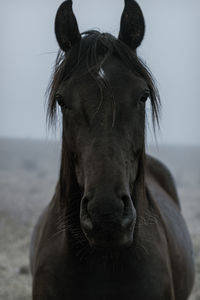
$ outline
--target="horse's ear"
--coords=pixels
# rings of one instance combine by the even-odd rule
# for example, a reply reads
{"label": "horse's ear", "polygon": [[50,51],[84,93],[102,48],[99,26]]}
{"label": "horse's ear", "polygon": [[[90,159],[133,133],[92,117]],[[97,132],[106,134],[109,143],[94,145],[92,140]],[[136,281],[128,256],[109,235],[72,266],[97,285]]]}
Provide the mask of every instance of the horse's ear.
{"label": "horse's ear", "polygon": [[140,45],[144,37],[145,29],[145,23],[144,19],[143,14],[140,7],[135,0],[125,0],[125,6],[124,10],[122,14],[121,21],[119,36],[118,38],[125,43],[134,50]]}
{"label": "horse's ear", "polygon": [[66,52],[75,44],[81,39],[81,37],[76,19],[72,9],[72,0],[68,0],[64,2],[63,2],[59,8],[58,9],[55,20],[55,32],[57,40],[58,43],[61,49]]}

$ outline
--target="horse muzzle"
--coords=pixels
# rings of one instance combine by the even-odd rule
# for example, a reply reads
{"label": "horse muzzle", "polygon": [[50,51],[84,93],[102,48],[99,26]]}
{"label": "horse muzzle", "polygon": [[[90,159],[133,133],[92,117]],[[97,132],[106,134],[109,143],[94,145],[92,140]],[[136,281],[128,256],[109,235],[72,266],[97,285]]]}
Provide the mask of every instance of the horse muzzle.
{"label": "horse muzzle", "polygon": [[136,222],[136,211],[133,205],[132,200],[130,196],[124,193],[120,198],[119,196],[111,197],[109,195],[101,194],[93,194],[89,193],[82,198],[81,202],[80,221],[82,229],[89,243],[92,248],[111,248],[128,247],[132,244],[133,240],[133,235]]}

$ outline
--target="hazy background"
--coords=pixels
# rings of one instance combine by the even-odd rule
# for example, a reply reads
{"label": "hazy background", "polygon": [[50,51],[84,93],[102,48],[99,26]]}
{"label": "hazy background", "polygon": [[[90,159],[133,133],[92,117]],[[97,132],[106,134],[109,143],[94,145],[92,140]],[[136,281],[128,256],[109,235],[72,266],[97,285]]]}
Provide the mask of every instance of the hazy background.
{"label": "hazy background", "polygon": [[[54,34],[54,20],[57,9],[62,1],[54,0],[0,0],[0,300],[31,300],[31,277],[29,267],[29,249],[31,233],[38,217],[45,206],[51,200],[59,173],[60,149],[60,142],[47,141],[51,139],[55,140],[55,135],[48,132],[45,123],[45,93],[53,67],[58,47]],[[182,211],[190,231],[195,251],[196,279],[190,300],[200,300],[200,142],[199,118],[200,112],[200,54],[200,0],[138,0],[144,13],[146,21],[146,33],[144,41],[138,52],[149,67],[157,80],[163,106],[161,124],[161,130],[157,137],[159,147],[148,147],[149,152],[162,160],[170,169],[175,179],[182,206]],[[124,0],[74,0],[74,10],[78,20],[80,31],[95,28],[107,31],[117,36],[119,31],[120,19],[124,4]],[[154,143],[153,136],[150,132],[148,136],[148,144]],[[59,129],[56,137],[59,138]]]}
{"label": "hazy background", "polygon": [[[54,35],[54,19],[57,8],[63,2],[56,0],[0,0],[0,43],[1,47],[0,68],[0,136],[31,138],[51,138],[46,129],[45,122],[44,94],[48,83],[58,48]],[[175,144],[200,144],[199,118],[200,106],[199,94],[200,64],[200,0],[137,0],[143,10],[146,21],[146,32],[145,39],[139,50],[139,54],[147,63],[157,80],[163,106],[161,124],[161,131],[157,138],[160,143]],[[74,0],[74,9],[81,31],[93,28],[97,28],[110,32],[116,36],[118,35],[120,19],[124,4],[124,0]],[[148,140],[151,141],[151,134]]]}

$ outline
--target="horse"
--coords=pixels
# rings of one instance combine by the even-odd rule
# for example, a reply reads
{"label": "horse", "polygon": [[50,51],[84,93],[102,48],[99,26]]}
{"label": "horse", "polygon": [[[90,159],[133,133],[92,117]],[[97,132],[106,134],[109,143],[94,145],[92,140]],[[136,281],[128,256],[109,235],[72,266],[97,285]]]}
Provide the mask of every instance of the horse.
{"label": "horse", "polygon": [[58,9],[55,20],[55,34],[60,47],[49,92],[48,111],[49,122],[55,125],[58,109],[62,117],[62,140],[61,163],[59,177],[52,200],[42,213],[34,229],[31,242],[30,261],[33,280],[32,292],[33,300],[78,300],[82,299],[93,300],[186,300],[190,295],[194,279],[194,258],[193,249],[189,233],[181,212],[179,198],[173,178],[166,165],[145,153],[145,108],[147,100],[150,102],[154,127],[159,123],[160,99],[159,94],[150,71],[136,53],[144,37],[145,29],[144,17],[140,7],[134,0],[125,0],[125,6],[121,18],[119,35],[117,39],[110,34],[92,30],[80,33],[71,0],[66,0]]}

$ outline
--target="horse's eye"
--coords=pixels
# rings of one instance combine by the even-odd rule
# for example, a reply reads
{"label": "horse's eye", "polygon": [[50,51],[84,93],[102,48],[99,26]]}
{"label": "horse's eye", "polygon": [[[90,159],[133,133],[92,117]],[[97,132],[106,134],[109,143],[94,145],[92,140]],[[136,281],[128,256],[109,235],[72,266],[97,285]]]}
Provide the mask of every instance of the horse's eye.
{"label": "horse's eye", "polygon": [[58,94],[56,94],[55,98],[58,104],[61,108],[65,107],[65,103],[64,98],[62,95]]}
{"label": "horse's eye", "polygon": [[71,110],[71,107],[68,105],[66,103],[64,98],[61,94],[57,93],[55,97],[56,100],[58,104],[61,108],[62,109],[66,109]]}
{"label": "horse's eye", "polygon": [[142,96],[140,99],[141,102],[144,103],[146,102],[149,97],[149,93],[146,93],[143,95]]}

